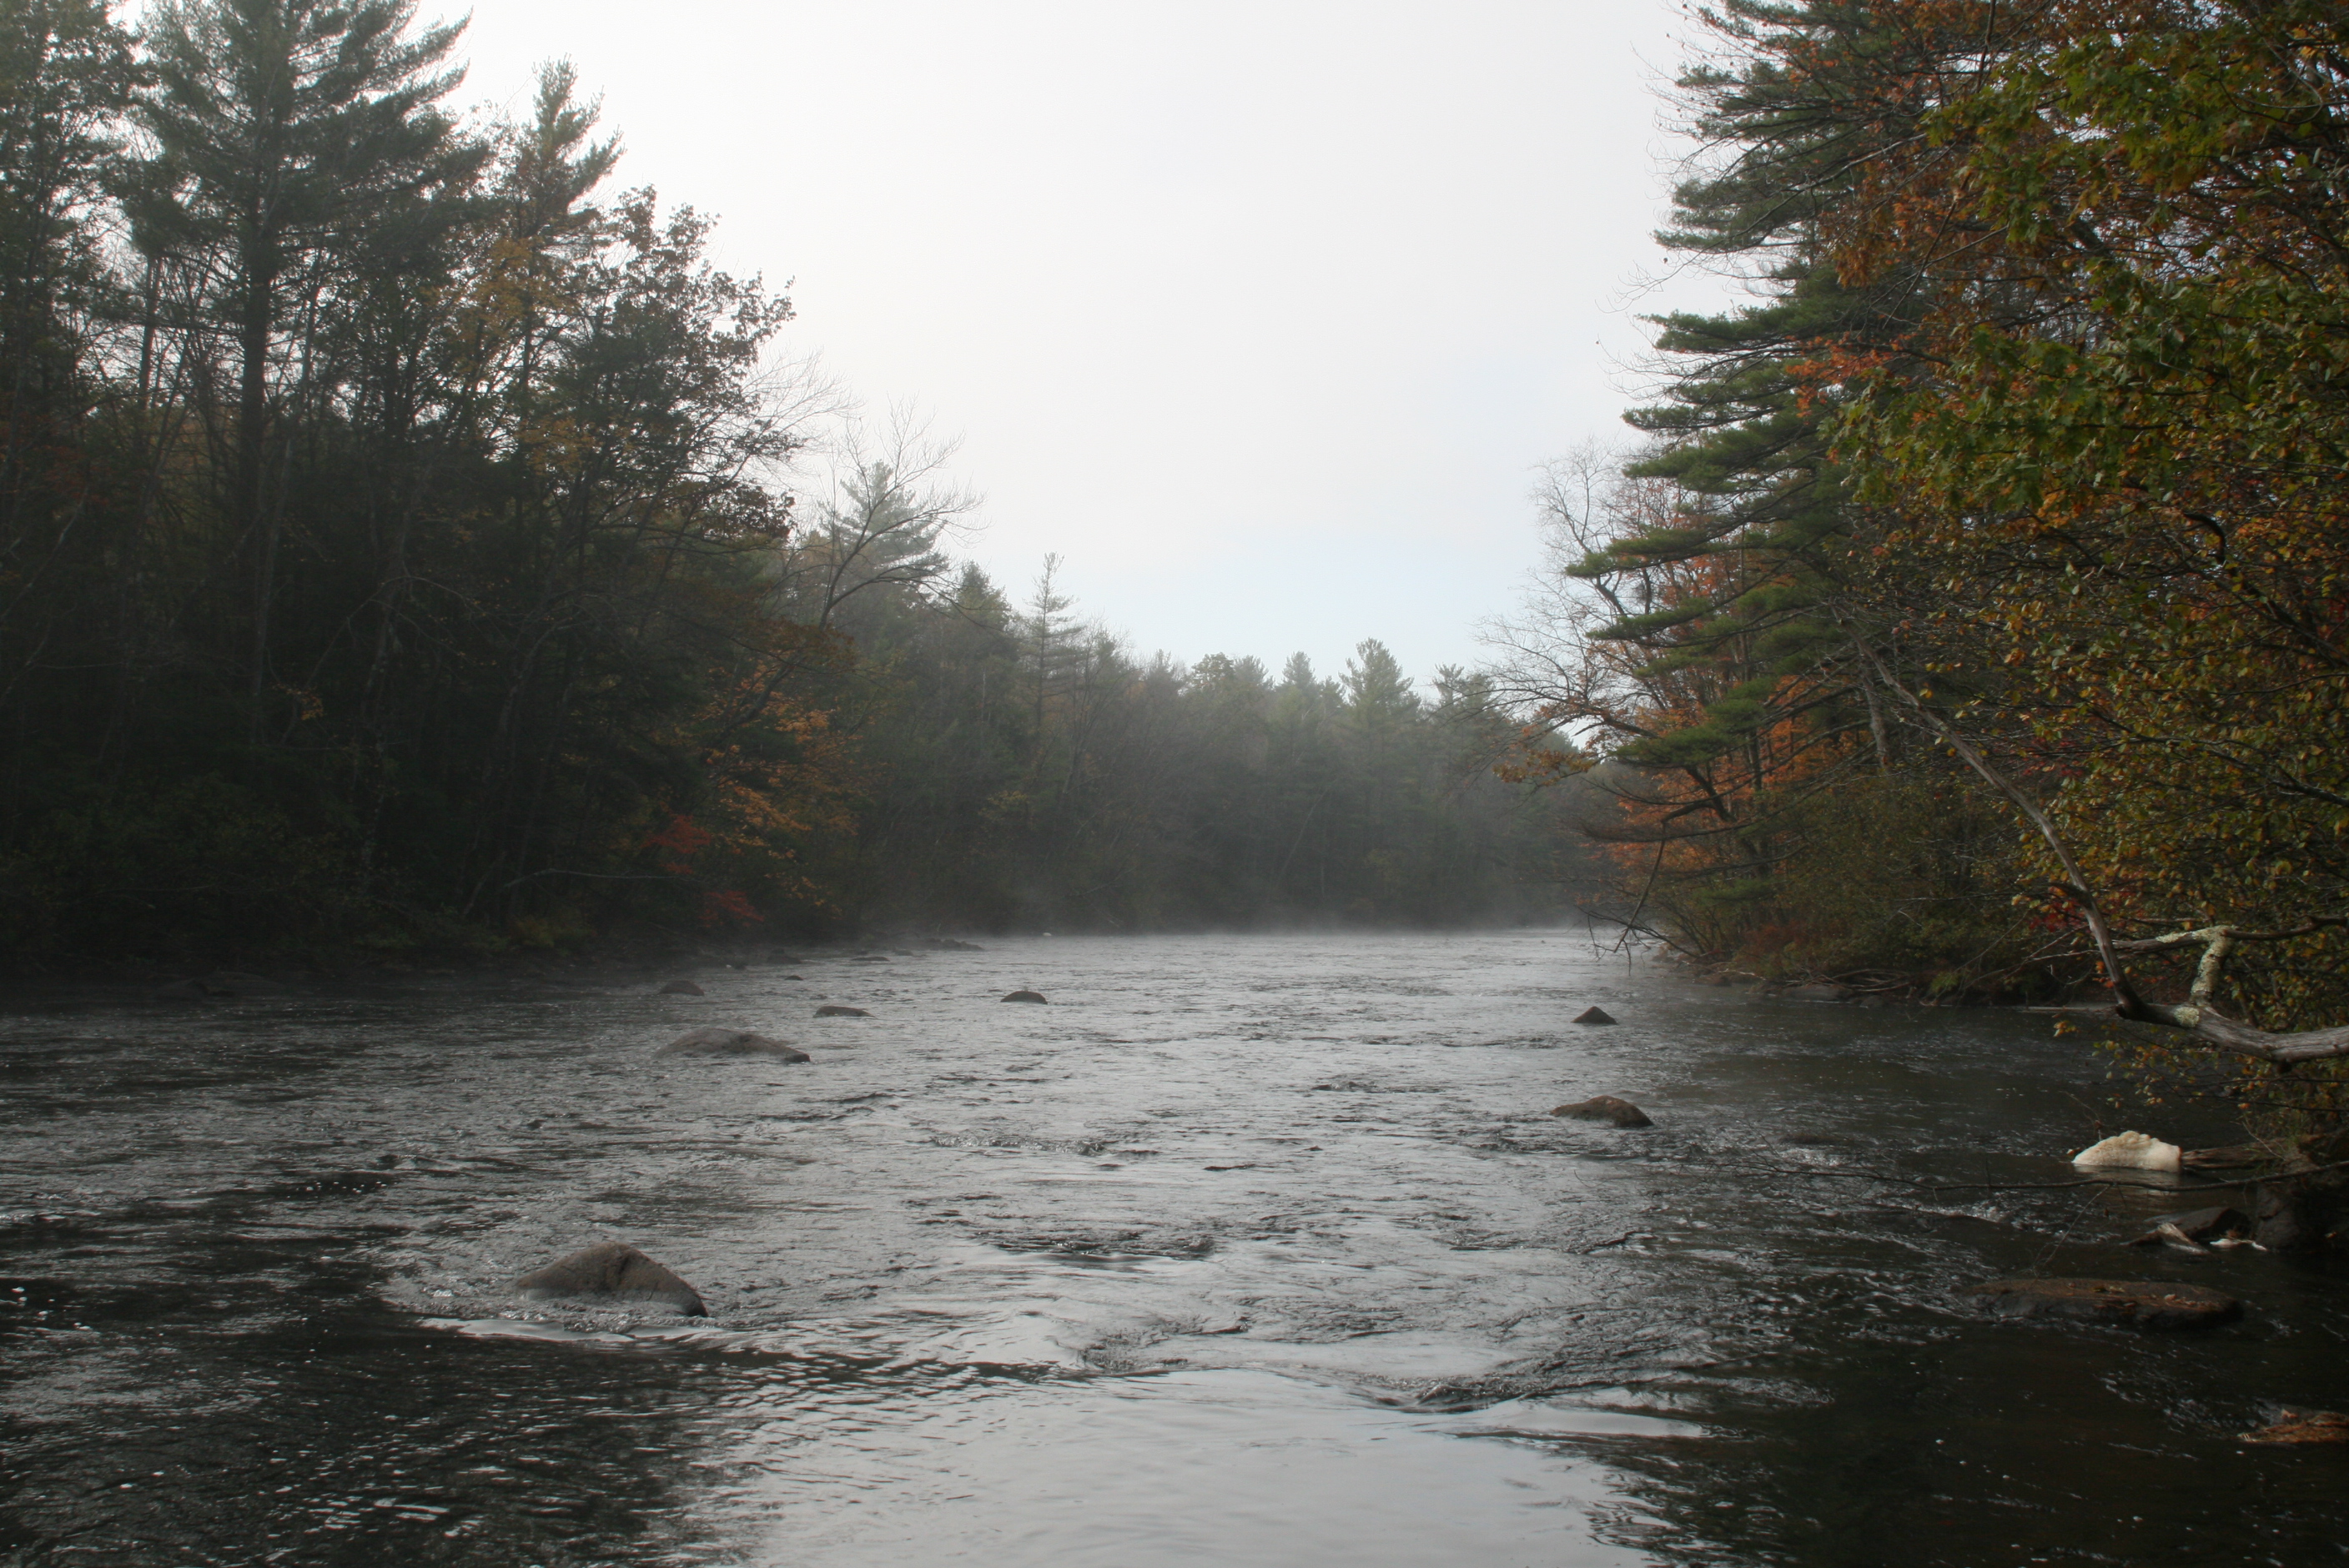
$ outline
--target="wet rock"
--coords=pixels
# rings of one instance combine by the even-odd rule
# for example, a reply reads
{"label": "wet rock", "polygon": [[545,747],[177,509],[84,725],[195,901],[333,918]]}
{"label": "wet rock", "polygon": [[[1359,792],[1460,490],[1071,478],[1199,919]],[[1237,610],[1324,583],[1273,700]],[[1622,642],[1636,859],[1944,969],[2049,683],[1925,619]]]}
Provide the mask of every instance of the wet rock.
{"label": "wet rock", "polygon": [[852,962],[863,964],[884,964],[891,962],[887,954],[868,954],[856,956]]}
{"label": "wet rock", "polygon": [[2270,1179],[2254,1188],[2254,1239],[2266,1249],[2277,1252],[2349,1252],[2349,1190],[2337,1171]]}
{"label": "wet rock", "polygon": [[2179,1171],[2182,1152],[2177,1146],[2141,1132],[2125,1131],[2104,1140],[2078,1152],[2071,1162],[2077,1168],[2137,1169],[2168,1171]]}
{"label": "wet rock", "polygon": [[1785,994],[1788,999],[1809,1002],[1841,1002],[1847,1000],[1850,994],[1845,987],[1829,984],[1812,984],[1795,987]]}
{"label": "wet rock", "polygon": [[516,1280],[513,1288],[527,1299],[541,1301],[567,1299],[651,1307],[690,1316],[707,1315],[706,1306],[694,1288],[678,1275],[633,1246],[613,1241],[586,1247]]}
{"label": "wet rock", "polygon": [[2349,1444],[2349,1415],[2333,1411],[2284,1408],[2279,1411],[2279,1418],[2273,1424],[2240,1435],[2241,1442],[2268,1444]]}
{"label": "wet rock", "polygon": [[871,1016],[867,1010],[849,1006],[826,1004],[816,1009],[814,1016],[819,1018],[827,1017],[867,1017]]}
{"label": "wet rock", "polygon": [[1583,1101],[1556,1107],[1550,1114],[1555,1117],[1607,1122],[1619,1128],[1642,1128],[1653,1125],[1651,1120],[1640,1108],[1615,1096],[1600,1095]]}
{"label": "wet rock", "polygon": [[678,979],[667,983],[660,987],[659,994],[666,995],[678,995],[698,996],[705,995],[703,988],[689,979]]}
{"label": "wet rock", "polygon": [[788,1044],[747,1031],[711,1026],[692,1030],[660,1049],[659,1056],[762,1057],[784,1062],[804,1063],[812,1057]]}
{"label": "wet rock", "polygon": [[1614,1025],[1618,1021],[1600,1007],[1594,1005],[1574,1018],[1573,1023],[1583,1025]]}
{"label": "wet rock", "polygon": [[1027,989],[1019,989],[1005,995],[1000,1000],[1006,1003],[1046,1004],[1047,999],[1044,995],[1035,991]]}
{"label": "wet rock", "polygon": [[2232,1207],[2215,1206],[2154,1218],[2147,1233],[2134,1239],[2132,1245],[2154,1245],[2175,1240],[2191,1243],[2203,1243],[2223,1237],[2250,1235],[2253,1224],[2249,1217]]}
{"label": "wet rock", "polygon": [[2235,1298],[2208,1287],[2156,1282],[2085,1279],[2009,1279],[1971,1286],[1965,1292],[1983,1312],[1999,1316],[2051,1318],[2153,1329],[2199,1327],[2227,1322],[2240,1315],[2241,1304]]}

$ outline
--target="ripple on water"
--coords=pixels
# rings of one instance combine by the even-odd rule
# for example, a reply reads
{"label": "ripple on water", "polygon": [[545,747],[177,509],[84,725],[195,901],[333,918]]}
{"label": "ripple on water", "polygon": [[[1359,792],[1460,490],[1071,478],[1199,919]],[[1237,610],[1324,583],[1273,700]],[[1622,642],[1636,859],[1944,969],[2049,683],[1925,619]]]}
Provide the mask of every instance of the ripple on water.
{"label": "ripple on water", "polygon": [[[173,1011],[94,996],[50,998],[0,1040],[0,1446],[9,1455],[0,1559],[126,1562],[1361,1563],[1719,1562],[2321,1561],[2338,1554],[2337,1506],[2323,1458],[2236,1446],[2261,1398],[2349,1406],[2338,1280],[2271,1258],[2119,1253],[2149,1195],[2137,1189],[1947,1190],[1951,1183],[2062,1181],[2094,1068],[2036,1019],[1980,1012],[1800,1008],[1692,986],[1554,932],[1477,934],[1001,942],[988,951],[700,974],[704,998],[562,992],[462,979]],[[2239,1327],[2169,1339],[1976,1321],[1951,1287],[2028,1270],[2151,1273],[2226,1284],[2254,1302]],[[605,1236],[637,1243],[701,1288],[709,1322],[518,1305],[505,1284],[550,1257]],[[657,1061],[650,1053],[690,1016],[792,1038],[815,1058],[802,1068]],[[1551,1119],[1547,1107],[1598,1092],[1635,1099],[1659,1125],[1630,1132]],[[810,1028],[813,991],[876,1009],[852,1035]],[[1623,1021],[1608,1032],[1564,1026],[1594,1001]],[[1052,995],[1051,1009],[1000,1006],[1015,982]]]}

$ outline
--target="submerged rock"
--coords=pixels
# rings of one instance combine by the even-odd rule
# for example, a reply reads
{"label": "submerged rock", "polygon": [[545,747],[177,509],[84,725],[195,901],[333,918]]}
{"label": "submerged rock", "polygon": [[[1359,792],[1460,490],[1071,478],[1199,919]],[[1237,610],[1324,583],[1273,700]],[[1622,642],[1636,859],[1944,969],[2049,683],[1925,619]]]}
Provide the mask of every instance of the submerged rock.
{"label": "submerged rock", "polygon": [[1619,1128],[1642,1128],[1653,1125],[1652,1121],[1640,1108],[1618,1097],[1602,1095],[1583,1101],[1557,1107],[1550,1114],[1555,1117],[1607,1122]]}
{"label": "submerged rock", "polygon": [[2077,1168],[2139,1169],[2174,1172],[2179,1170],[2182,1151],[2178,1147],[2141,1132],[2125,1131],[2104,1140],[2080,1151],[2071,1161]]}
{"label": "submerged rock", "polygon": [[678,979],[670,981],[660,987],[659,995],[698,996],[705,995],[703,988],[689,979]]}
{"label": "submerged rock", "polygon": [[664,1047],[658,1056],[763,1057],[785,1062],[802,1063],[812,1059],[808,1055],[785,1043],[746,1031],[711,1026],[693,1030]]}
{"label": "submerged rock", "polygon": [[530,1300],[582,1299],[605,1304],[651,1306],[689,1316],[708,1315],[706,1306],[694,1288],[672,1272],[631,1245],[608,1241],[585,1248],[516,1280],[512,1288]]}
{"label": "submerged rock", "polygon": [[2215,1206],[2157,1217],[2147,1233],[2131,1242],[2136,1245],[2154,1245],[2175,1240],[2197,1244],[2229,1236],[2250,1236],[2253,1225],[2249,1217],[2232,1207]]}
{"label": "submerged rock", "polygon": [[1594,1005],[1574,1018],[1573,1023],[1583,1025],[1614,1025],[1618,1021],[1600,1007]]}
{"label": "submerged rock", "polygon": [[818,1007],[813,1016],[817,1017],[866,1017],[871,1016],[867,1010],[849,1006],[826,1004]]}
{"label": "submerged rock", "polygon": [[2001,1316],[2052,1318],[2146,1328],[2180,1328],[2213,1326],[2240,1316],[2241,1304],[2232,1296],[2209,1287],[2156,1282],[2085,1279],[2009,1279],[1971,1286],[1965,1292],[1983,1312]]}
{"label": "submerged rock", "polygon": [[2349,1415],[2332,1411],[2285,1408],[2279,1412],[2279,1419],[2272,1424],[2240,1435],[2240,1440],[2249,1443],[2277,1444],[2349,1444]]}
{"label": "submerged rock", "polygon": [[1048,998],[1034,990],[1020,989],[1010,992],[999,999],[1004,1003],[1046,1004]]}

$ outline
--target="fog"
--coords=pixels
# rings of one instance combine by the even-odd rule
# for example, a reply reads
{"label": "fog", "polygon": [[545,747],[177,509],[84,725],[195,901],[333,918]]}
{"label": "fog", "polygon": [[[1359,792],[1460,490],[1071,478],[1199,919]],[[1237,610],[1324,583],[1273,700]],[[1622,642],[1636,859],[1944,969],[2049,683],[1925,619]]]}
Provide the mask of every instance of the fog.
{"label": "fog", "polygon": [[956,470],[987,499],[967,552],[1015,587],[1059,552],[1063,589],[1146,650],[1281,658],[1299,649],[1333,668],[1362,636],[1381,636],[1416,676],[1477,656],[1474,623],[1507,607],[1535,552],[1526,493],[1537,465],[1588,437],[1616,434],[1646,338],[1639,313],[1721,294],[1702,277],[1653,286],[1668,263],[1652,241],[1679,155],[1659,92],[1684,55],[1685,17],[1667,4],[947,5],[938,0],[764,5],[699,0],[660,7],[502,0],[473,13],[468,98],[523,106],[533,61],[570,55],[630,149],[619,176],[719,215],[724,263],[791,284],[802,315],[792,342],[878,413],[910,404],[960,446]]}

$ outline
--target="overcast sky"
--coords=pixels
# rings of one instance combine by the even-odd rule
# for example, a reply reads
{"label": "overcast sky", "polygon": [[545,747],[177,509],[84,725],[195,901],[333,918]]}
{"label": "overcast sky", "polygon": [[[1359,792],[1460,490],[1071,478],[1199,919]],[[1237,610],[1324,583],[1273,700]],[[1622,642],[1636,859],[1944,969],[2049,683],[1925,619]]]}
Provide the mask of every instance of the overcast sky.
{"label": "overcast sky", "polygon": [[718,215],[720,263],[791,286],[800,315],[791,338],[878,414],[910,404],[959,445],[955,475],[984,496],[980,530],[959,547],[1022,597],[1048,552],[1063,556],[1062,586],[1144,653],[1309,655],[1330,675],[1362,637],[1383,639],[1416,676],[1480,657],[1475,624],[1511,606],[1536,551],[1527,494],[1538,464],[1590,437],[1615,438],[1645,335],[1639,312],[1720,297],[1702,279],[1642,292],[1668,263],[1653,243],[1676,156],[1659,89],[1681,60],[1689,23],[1669,0],[1462,0],[1398,5],[1368,0],[475,0],[464,99],[526,106],[533,63],[567,54],[628,147],[620,179]]}

